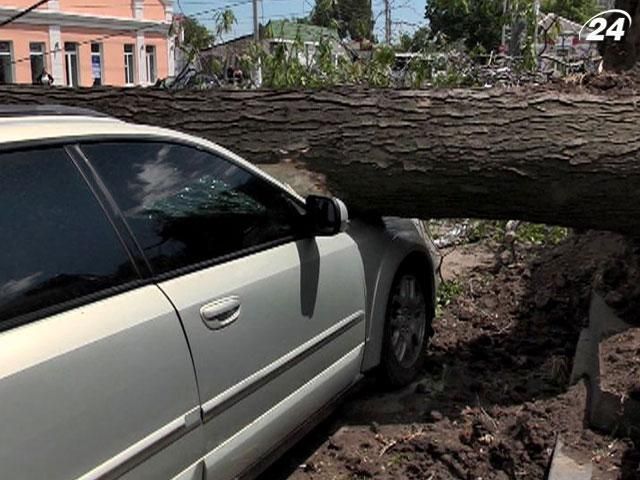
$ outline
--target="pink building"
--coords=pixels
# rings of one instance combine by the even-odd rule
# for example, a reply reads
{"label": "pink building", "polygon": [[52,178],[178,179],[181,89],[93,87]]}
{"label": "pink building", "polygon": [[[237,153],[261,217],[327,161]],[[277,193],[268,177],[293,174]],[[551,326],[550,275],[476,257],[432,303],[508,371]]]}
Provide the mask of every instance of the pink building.
{"label": "pink building", "polygon": [[[153,84],[159,78],[174,75],[174,40],[170,33],[173,0],[50,0],[43,5],[4,27],[0,27],[0,83],[40,83],[44,68],[53,76],[54,85],[80,86],[105,85],[125,86]],[[0,0],[0,21],[13,16],[33,4],[36,0]]]}

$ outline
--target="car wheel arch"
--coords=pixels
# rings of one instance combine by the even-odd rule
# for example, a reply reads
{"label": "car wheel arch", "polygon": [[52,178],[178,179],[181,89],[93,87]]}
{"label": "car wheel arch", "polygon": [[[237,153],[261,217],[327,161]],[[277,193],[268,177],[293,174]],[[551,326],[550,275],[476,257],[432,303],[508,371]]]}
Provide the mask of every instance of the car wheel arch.
{"label": "car wheel arch", "polygon": [[[376,280],[375,289],[368,316],[367,340],[362,365],[362,372],[371,370],[380,364],[388,298],[396,274],[403,268],[418,264],[423,275],[422,279],[425,283],[426,288],[431,291],[429,310],[432,320],[435,316],[435,288],[434,265],[427,248],[413,245],[396,255],[386,257],[381,263]],[[429,336],[433,333],[430,329]]]}

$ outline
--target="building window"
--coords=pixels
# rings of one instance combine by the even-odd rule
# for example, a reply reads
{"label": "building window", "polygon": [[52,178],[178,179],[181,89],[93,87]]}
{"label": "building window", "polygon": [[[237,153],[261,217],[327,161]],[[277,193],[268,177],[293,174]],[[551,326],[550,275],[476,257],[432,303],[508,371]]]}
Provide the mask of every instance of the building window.
{"label": "building window", "polygon": [[65,42],[64,46],[65,50],[65,62],[66,84],[68,86],[79,86],[79,76],[78,53],[78,43]]}
{"label": "building window", "polygon": [[96,86],[102,85],[102,44],[98,43],[91,43],[91,65],[92,69],[93,85]]}
{"label": "building window", "polygon": [[134,85],[134,76],[135,71],[134,62],[134,44],[124,44],[124,57],[125,85]]}
{"label": "building window", "polygon": [[304,65],[306,66],[310,66],[314,63],[316,48],[316,44],[309,42],[305,42],[304,47]]}
{"label": "building window", "polygon": [[11,42],[4,41],[0,41],[0,84],[4,84],[13,83],[12,46]]}
{"label": "building window", "polygon": [[156,61],[156,50],[155,46],[146,45],[145,49],[146,67],[146,78],[149,83],[153,83],[157,80]]}
{"label": "building window", "polygon": [[41,83],[43,77],[45,73],[46,64],[45,63],[45,43],[35,43],[33,42],[29,44],[30,48],[30,63],[31,67],[32,83],[37,84]]}

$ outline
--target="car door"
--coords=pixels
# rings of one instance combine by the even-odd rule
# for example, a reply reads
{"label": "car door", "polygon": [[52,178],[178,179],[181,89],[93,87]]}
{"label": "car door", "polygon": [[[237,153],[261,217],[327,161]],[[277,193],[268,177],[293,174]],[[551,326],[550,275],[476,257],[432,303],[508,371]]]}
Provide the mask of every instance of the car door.
{"label": "car door", "polygon": [[197,473],[202,443],[197,388],[188,346],[175,311],[159,287],[146,282],[83,176],[62,147],[43,147],[35,149],[0,152],[0,323],[0,477],[10,479],[170,478],[184,471]]}
{"label": "car door", "polygon": [[350,385],[358,377],[364,339],[364,297],[363,268],[356,246],[346,234],[323,238],[303,237],[300,225],[304,209],[298,200],[270,181],[218,154],[195,147],[166,142],[121,142],[81,145],[83,151],[112,194],[151,265],[159,285],[174,304],[182,320],[193,355],[203,412],[207,471],[217,479],[233,477],[271,450],[284,436],[335,395]]}

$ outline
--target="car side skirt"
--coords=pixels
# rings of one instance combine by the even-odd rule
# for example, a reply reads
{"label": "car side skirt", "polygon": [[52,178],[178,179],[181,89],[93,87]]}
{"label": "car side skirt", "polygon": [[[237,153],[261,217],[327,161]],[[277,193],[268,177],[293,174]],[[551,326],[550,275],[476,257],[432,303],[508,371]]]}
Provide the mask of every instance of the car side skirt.
{"label": "car side skirt", "polygon": [[208,470],[216,472],[216,478],[221,480],[235,478],[239,475],[247,476],[249,471],[254,471],[256,459],[265,458],[274,448],[272,438],[285,438],[308,420],[308,412],[318,412],[335,398],[335,392],[342,392],[360,378],[360,370],[365,344],[361,343],[319,374],[306,383],[203,457],[204,462]]}

